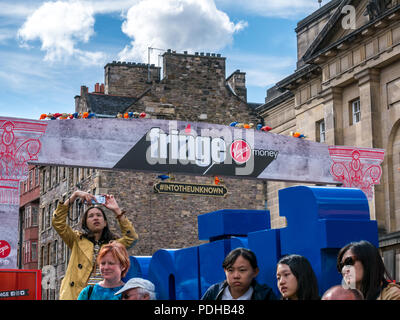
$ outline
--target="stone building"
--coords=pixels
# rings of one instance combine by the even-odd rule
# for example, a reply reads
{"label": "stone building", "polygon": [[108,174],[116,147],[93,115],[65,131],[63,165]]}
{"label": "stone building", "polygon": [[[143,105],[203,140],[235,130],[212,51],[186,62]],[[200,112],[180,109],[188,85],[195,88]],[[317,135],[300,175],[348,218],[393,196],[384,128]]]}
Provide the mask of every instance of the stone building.
{"label": "stone building", "polygon": [[[378,223],[380,244],[386,266],[395,279],[400,281],[400,171],[400,78],[400,2],[396,0],[389,1],[345,0],[333,0],[298,23],[296,30],[298,54],[297,68],[294,73],[283,79],[268,91],[265,103],[256,109],[267,125],[273,128],[272,132],[289,135],[291,131],[298,131],[306,135],[308,139],[332,145],[344,145],[385,149],[385,159],[382,165],[383,172],[380,185],[375,186],[375,194],[370,204],[371,218],[376,219]],[[279,217],[276,192],[287,184],[279,183],[268,183],[266,194],[270,204],[271,213],[275,218],[275,225],[285,225],[284,219]]]}
{"label": "stone building", "polygon": [[[57,280],[55,289],[43,290],[44,299],[57,299],[60,284],[68,263],[69,250],[51,227],[51,215],[60,199],[65,199],[77,188],[97,194],[114,194],[121,208],[127,210],[127,216],[133,223],[140,237],[136,245],[128,251],[132,255],[151,255],[160,248],[181,248],[199,244],[197,229],[197,215],[221,209],[236,208],[265,210],[265,183],[261,181],[227,178],[221,178],[229,193],[223,198],[219,197],[163,194],[155,193],[153,187],[159,180],[156,173],[99,170],[85,168],[41,167],[40,233],[40,248],[39,267],[50,265],[54,266]],[[225,58],[213,53],[177,53],[169,50],[163,54],[163,73],[161,77],[161,68],[151,65],[115,61],[105,66],[105,84],[96,84],[94,92],[90,92],[86,86],[81,86],[80,95],[75,97],[75,112],[91,112],[100,117],[115,117],[118,113],[133,112],[146,113],[146,117],[150,118],[228,124],[234,121],[258,123],[254,110],[259,104],[247,104],[246,95],[245,73],[237,70],[226,79]],[[190,176],[165,172],[178,182],[187,182],[199,184],[214,184],[214,177]],[[79,219],[85,206],[77,200],[70,208],[68,223],[74,228],[79,228]],[[111,213],[108,220],[111,224],[111,229],[118,234],[115,220]]]}

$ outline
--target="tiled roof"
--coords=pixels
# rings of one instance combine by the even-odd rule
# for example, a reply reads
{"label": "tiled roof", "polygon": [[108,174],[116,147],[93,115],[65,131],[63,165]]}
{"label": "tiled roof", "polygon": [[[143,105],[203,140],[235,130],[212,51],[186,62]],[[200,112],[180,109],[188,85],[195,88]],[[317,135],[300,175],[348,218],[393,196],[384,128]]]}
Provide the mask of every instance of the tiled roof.
{"label": "tiled roof", "polygon": [[112,115],[116,115],[120,112],[125,112],[126,109],[133,104],[139,99],[135,97],[128,97],[116,96],[112,95],[100,94],[88,93],[87,96],[88,109],[92,112],[97,114]]}

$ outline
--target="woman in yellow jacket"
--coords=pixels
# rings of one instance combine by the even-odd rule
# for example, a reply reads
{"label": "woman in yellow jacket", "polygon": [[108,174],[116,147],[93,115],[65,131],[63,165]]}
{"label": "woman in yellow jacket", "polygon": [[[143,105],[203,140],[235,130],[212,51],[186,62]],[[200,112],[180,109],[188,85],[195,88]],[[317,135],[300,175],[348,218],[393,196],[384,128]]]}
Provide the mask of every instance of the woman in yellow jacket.
{"label": "woman in yellow jacket", "polygon": [[122,237],[117,240],[109,229],[106,216],[101,206],[97,205],[91,206],[87,208],[83,215],[81,224],[82,228],[82,232],[72,229],[67,223],[67,217],[70,205],[78,198],[87,203],[92,203],[92,200],[96,201],[95,197],[89,193],[77,190],[63,203],[60,202],[53,215],[52,224],[56,231],[71,250],[70,258],[66,272],[60,288],[60,300],[76,300],[81,290],[89,284],[94,284],[102,280],[98,266],[96,266],[96,258],[101,246],[108,243],[112,240],[116,240],[122,244],[127,248],[131,247],[137,240],[138,236],[131,222],[125,217],[124,212],[119,207],[113,195],[106,195],[104,206],[114,213],[121,229]]}

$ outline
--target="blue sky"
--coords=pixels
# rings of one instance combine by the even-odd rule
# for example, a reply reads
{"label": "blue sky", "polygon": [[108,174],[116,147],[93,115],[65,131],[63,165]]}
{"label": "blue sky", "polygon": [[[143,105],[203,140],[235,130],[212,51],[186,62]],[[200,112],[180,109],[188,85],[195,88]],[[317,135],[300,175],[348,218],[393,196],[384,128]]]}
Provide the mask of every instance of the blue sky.
{"label": "blue sky", "polygon": [[[86,85],[93,92],[95,82],[104,83],[104,66],[107,62],[118,61],[147,62],[147,47],[151,47],[191,53],[198,52],[219,53],[226,58],[226,77],[237,69],[246,72],[246,78],[249,102],[264,102],[267,88],[296,70],[296,35],[294,31],[297,22],[318,8],[318,0],[112,0],[70,0],[54,1],[24,0],[0,1],[0,116],[38,119],[41,113],[74,112],[74,96],[80,94],[80,85]],[[150,62],[157,64],[160,51],[154,50]]]}

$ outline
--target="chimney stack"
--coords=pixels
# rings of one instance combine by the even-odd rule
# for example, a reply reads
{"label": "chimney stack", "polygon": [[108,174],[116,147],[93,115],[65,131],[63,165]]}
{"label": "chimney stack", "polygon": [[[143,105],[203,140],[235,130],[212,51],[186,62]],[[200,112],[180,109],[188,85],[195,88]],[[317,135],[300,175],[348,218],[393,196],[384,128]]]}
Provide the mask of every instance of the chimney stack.
{"label": "chimney stack", "polygon": [[88,87],[84,86],[81,86],[81,90],[80,95],[81,97],[86,94],[88,93]]}

